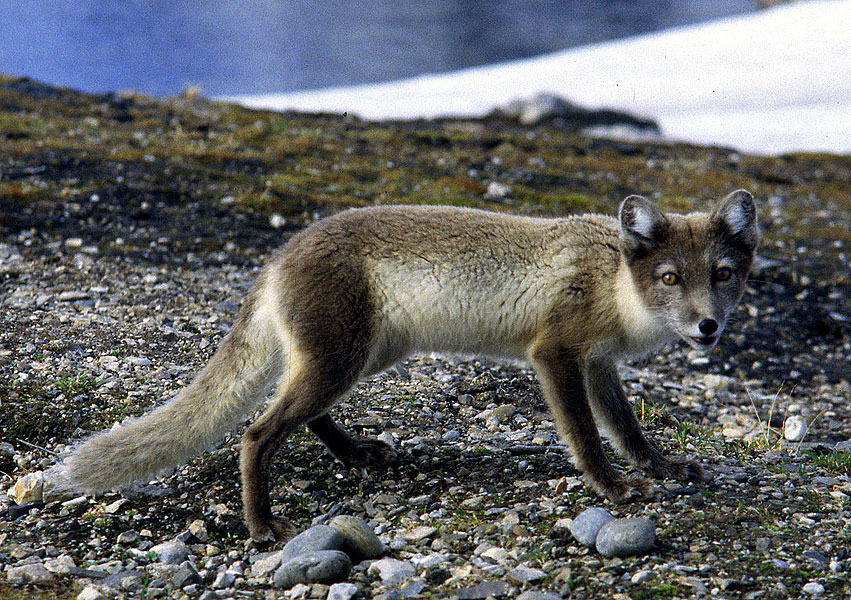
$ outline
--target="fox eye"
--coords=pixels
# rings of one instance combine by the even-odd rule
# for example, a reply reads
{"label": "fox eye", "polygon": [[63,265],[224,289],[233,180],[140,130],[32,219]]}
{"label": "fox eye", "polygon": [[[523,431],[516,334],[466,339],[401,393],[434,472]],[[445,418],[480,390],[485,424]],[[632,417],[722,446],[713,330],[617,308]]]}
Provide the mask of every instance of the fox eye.
{"label": "fox eye", "polygon": [[661,279],[664,285],[670,286],[677,285],[680,281],[680,276],[673,272],[667,272],[662,275]]}
{"label": "fox eye", "polygon": [[732,276],[732,270],[727,267],[721,267],[716,270],[714,274],[716,281],[725,282],[729,280]]}

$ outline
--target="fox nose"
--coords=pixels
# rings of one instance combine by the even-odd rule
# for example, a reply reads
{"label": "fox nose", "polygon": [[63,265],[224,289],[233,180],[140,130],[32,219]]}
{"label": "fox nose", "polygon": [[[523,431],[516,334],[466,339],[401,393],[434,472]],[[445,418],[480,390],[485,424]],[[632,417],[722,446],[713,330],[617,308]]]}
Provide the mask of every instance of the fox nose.
{"label": "fox nose", "polygon": [[698,327],[699,331],[704,335],[711,335],[717,331],[718,327],[718,323],[713,319],[704,319],[699,322]]}

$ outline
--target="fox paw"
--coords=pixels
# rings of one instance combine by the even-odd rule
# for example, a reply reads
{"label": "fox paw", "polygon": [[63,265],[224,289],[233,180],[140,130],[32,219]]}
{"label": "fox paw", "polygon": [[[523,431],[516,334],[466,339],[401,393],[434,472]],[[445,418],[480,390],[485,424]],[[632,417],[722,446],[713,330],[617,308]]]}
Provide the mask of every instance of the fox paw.
{"label": "fox paw", "polygon": [[624,503],[636,501],[650,500],[656,498],[659,494],[658,488],[648,479],[638,476],[632,476],[625,478],[619,477],[613,481],[603,484],[598,482],[592,483],[592,487],[603,496],[614,503]]}
{"label": "fox paw", "polygon": [[285,543],[295,536],[296,530],[292,523],[288,520],[284,518],[279,519],[273,518],[263,522],[248,523],[251,540],[257,547],[265,547],[275,542]]}
{"label": "fox paw", "polygon": [[697,461],[679,457],[670,458],[660,457],[654,461],[646,470],[654,476],[661,479],[668,478],[680,481],[689,481],[698,483],[704,481],[703,469]]}
{"label": "fox paw", "polygon": [[336,453],[335,456],[346,465],[350,467],[361,467],[382,465],[391,462],[397,455],[396,450],[390,445],[380,440],[367,438],[361,438],[356,440],[353,444],[346,449],[346,453]]}

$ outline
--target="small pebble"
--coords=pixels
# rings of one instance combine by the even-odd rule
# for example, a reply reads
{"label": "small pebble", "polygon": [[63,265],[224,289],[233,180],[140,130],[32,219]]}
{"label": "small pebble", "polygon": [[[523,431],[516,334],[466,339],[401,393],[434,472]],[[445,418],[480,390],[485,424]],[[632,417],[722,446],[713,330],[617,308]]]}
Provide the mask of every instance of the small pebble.
{"label": "small pebble", "polygon": [[347,582],[342,583],[335,583],[330,586],[328,591],[327,600],[351,600],[357,596],[359,589],[357,585]]}
{"label": "small pebble", "polygon": [[803,416],[795,415],[787,418],[784,425],[784,437],[787,441],[798,442],[803,440],[807,430],[807,423]]}
{"label": "small pebble", "polygon": [[814,595],[819,595],[824,594],[825,590],[824,586],[820,583],[816,582],[809,582],[803,586],[802,591],[809,594]]}

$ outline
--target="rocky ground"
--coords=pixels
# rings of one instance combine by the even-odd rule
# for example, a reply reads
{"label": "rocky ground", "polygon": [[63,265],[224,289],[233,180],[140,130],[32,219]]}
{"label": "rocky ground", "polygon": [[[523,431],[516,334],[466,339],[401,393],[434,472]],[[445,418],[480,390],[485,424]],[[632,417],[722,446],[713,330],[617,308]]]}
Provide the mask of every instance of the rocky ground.
{"label": "rocky ground", "polygon": [[[669,453],[699,456],[711,480],[695,488],[664,481],[659,501],[611,506],[585,489],[559,443],[533,374],[526,366],[437,356],[417,357],[364,384],[334,413],[354,431],[394,441],[402,460],[382,470],[345,469],[305,432],[290,439],[274,465],[276,507],[304,528],[339,515],[360,516],[378,533],[395,562],[355,564],[345,588],[314,584],[283,591],[260,567],[275,549],[254,549],[240,520],[236,436],[163,479],[127,493],[18,507],[7,500],[0,524],[0,598],[205,598],[349,597],[418,598],[685,598],[701,595],[723,598],[846,597],[851,593],[851,478],[851,320],[851,158],[825,155],[747,156],[728,149],[589,138],[550,126],[524,127],[500,120],[373,124],[339,116],[281,115],[210,103],[191,96],[157,101],[131,94],[91,96],[0,76],[0,469],[5,486],[50,464],[70,441],[145,410],[175,393],[212,354],[268,253],[305,224],[346,207],[384,203],[451,203],[528,214],[557,215],[589,210],[612,212],[629,192],[652,196],[670,210],[701,208],[733,189],[746,186],[758,197],[766,242],[737,319],[715,353],[700,357],[677,345],[646,365],[625,365],[622,376],[645,428]],[[590,506],[604,506],[617,517],[646,516],[656,523],[656,549],[637,557],[606,558],[576,542],[567,530],[571,518]],[[162,546],[181,550],[166,557]]]}

